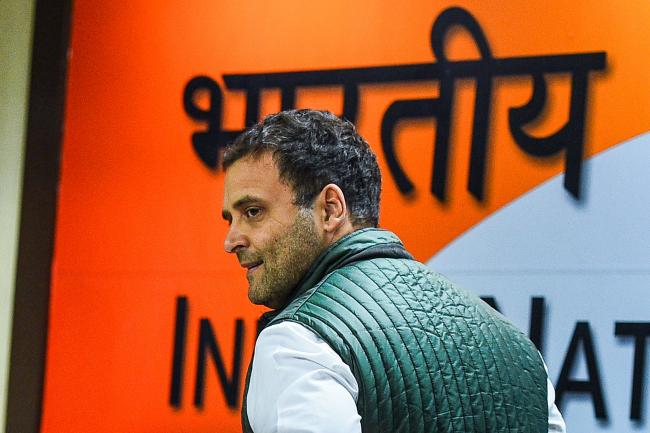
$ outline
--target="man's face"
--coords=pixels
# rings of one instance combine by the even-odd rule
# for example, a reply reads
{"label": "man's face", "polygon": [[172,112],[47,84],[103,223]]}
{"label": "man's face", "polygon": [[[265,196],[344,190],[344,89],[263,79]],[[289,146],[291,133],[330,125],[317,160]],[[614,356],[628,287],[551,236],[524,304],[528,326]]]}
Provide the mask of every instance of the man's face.
{"label": "man's face", "polygon": [[291,188],[280,180],[278,171],[270,153],[265,153],[258,158],[246,157],[235,162],[227,170],[225,180],[223,211],[223,216],[231,225],[224,244],[225,251],[235,253],[242,267],[246,268],[246,274],[249,284],[248,296],[252,303],[265,305],[272,308],[279,308],[283,306],[294,287],[323,249],[322,236],[318,234],[312,211],[299,208],[293,204],[294,195]]}

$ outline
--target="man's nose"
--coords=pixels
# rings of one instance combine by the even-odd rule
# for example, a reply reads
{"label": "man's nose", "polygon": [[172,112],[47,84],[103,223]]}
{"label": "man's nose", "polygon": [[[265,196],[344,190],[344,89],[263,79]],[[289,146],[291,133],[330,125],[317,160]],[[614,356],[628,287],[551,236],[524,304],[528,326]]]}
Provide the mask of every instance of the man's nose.
{"label": "man's nose", "polygon": [[235,224],[232,224],[228,232],[224,242],[224,248],[226,252],[231,253],[235,253],[239,249],[248,247],[249,242],[247,236],[236,228]]}

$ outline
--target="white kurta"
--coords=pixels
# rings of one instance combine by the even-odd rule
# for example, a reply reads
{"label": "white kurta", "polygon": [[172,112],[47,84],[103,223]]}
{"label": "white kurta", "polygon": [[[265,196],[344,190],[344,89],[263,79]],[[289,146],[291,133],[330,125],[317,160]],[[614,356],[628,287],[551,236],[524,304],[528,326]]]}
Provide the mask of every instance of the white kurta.
{"label": "white kurta", "polygon": [[[361,433],[361,418],[357,412],[356,405],[359,389],[351,370],[328,344],[306,327],[294,322],[283,322],[267,328],[261,332],[256,344],[247,398],[247,415],[254,433]],[[547,379],[548,386],[549,432],[566,432],[565,423],[554,402],[555,394],[551,381]]]}

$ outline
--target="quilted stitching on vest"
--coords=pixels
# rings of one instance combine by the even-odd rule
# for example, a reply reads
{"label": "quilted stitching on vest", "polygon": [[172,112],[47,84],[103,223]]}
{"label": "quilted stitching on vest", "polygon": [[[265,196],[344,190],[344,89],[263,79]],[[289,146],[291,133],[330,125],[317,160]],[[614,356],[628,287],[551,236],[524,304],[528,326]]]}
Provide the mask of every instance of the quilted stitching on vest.
{"label": "quilted stitching on vest", "polygon": [[[457,287],[419,262],[406,258],[409,254],[395,254],[395,245],[402,245],[393,234],[382,230],[369,229],[353,233],[336,244],[316,263],[288,306],[273,318],[271,325],[287,320],[299,322],[321,336],[350,367],[361,389],[357,404],[364,432],[504,432],[540,433],[547,432],[546,373],[536,348],[519,330],[475,296]],[[386,256],[354,261],[342,267],[336,266],[355,254],[383,243],[388,245]]]}

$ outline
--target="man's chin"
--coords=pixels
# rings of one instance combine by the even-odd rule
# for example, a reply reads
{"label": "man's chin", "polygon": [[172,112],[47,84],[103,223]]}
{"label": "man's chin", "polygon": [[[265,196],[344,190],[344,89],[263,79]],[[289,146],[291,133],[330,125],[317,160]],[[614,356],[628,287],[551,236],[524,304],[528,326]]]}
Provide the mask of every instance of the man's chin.
{"label": "man's chin", "polygon": [[259,305],[275,310],[283,307],[283,303],[272,297],[263,295],[249,290],[248,297],[251,303],[255,305]]}
{"label": "man's chin", "polygon": [[256,305],[268,306],[269,301],[268,296],[263,295],[253,288],[249,287],[248,294],[249,301],[253,304]]}

